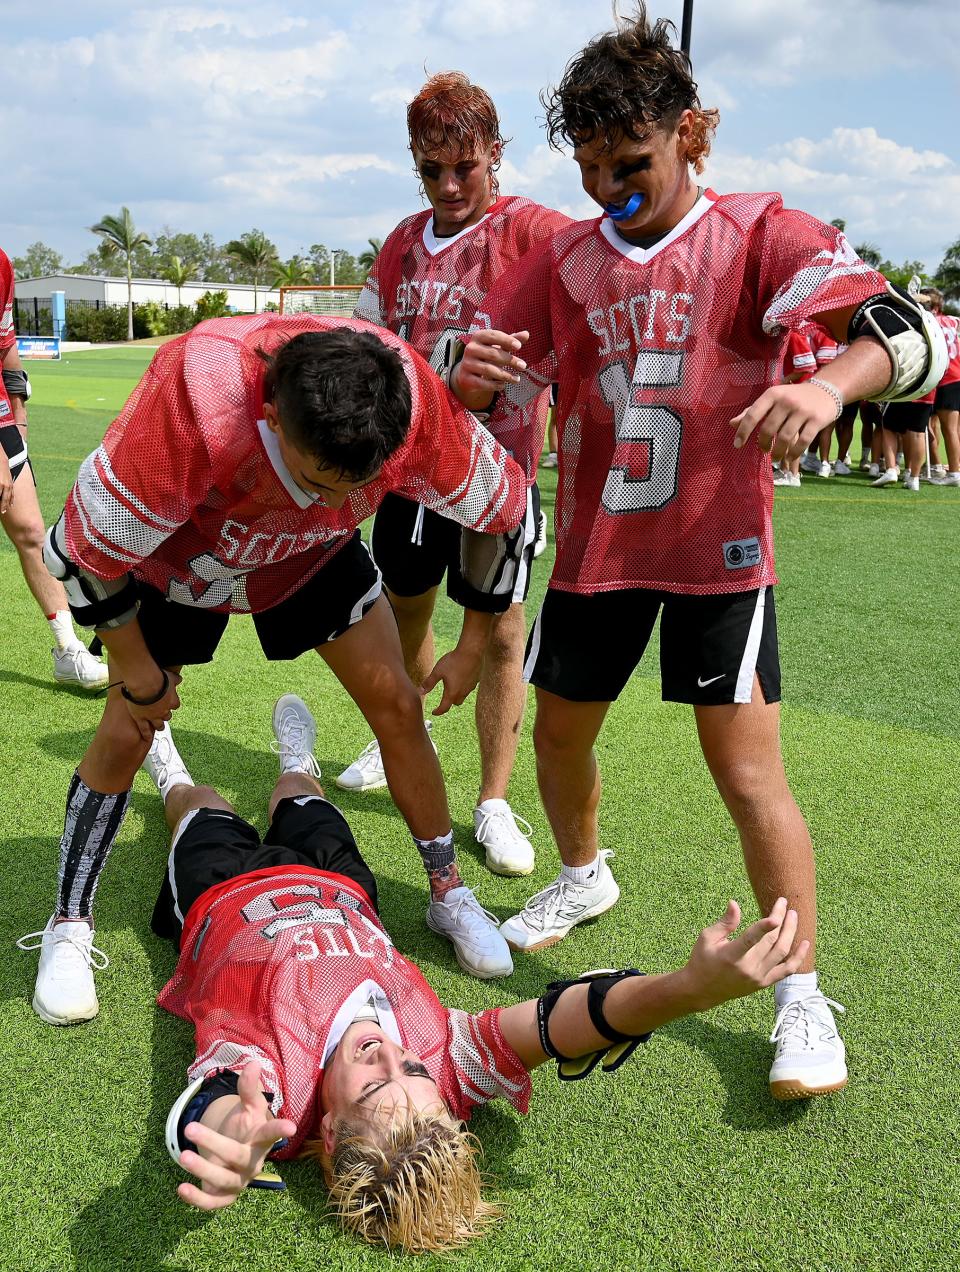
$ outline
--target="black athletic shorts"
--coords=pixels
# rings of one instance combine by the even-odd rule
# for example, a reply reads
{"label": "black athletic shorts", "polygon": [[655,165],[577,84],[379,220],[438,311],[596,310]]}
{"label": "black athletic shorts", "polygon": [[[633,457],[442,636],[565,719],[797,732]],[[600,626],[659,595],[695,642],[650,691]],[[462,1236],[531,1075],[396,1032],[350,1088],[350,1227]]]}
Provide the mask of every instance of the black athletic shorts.
{"label": "black athletic shorts", "polygon": [[960,411],[960,380],[946,384],[942,384],[936,389],[934,406],[935,410]]}
{"label": "black athletic shorts", "polygon": [[907,431],[922,434],[926,432],[934,409],[933,404],[916,401],[910,402],[891,402],[886,404],[882,419],[883,427],[901,435]]}
{"label": "black athletic shorts", "polygon": [[[465,583],[461,570],[461,528],[459,524],[413,501],[392,493],[386,496],[377,511],[371,538],[372,553],[387,588],[397,596],[408,597],[419,596],[438,586],[446,575],[448,596],[458,604],[471,608],[487,608],[484,597],[479,595]],[[540,494],[535,482],[529,489],[521,560],[511,602],[524,602],[529,591],[530,572],[539,524]]]}
{"label": "black athletic shorts", "polygon": [[7,458],[13,478],[16,479],[25,466],[29,463],[27,444],[17,425],[9,424],[0,427],[0,445]]}
{"label": "black athletic shorts", "polygon": [[[288,660],[335,639],[361,620],[381,594],[381,577],[357,531],[352,537],[304,586],[282,603],[252,615],[263,652],[269,660]],[[210,662],[231,615],[169,601],[158,589],[138,581],[139,605],[138,618],[148,649],[159,666],[169,667]]]}
{"label": "black athletic shorts", "polygon": [[767,703],[780,701],[781,682],[773,588],[769,587],[747,592],[707,596],[682,595],[647,589],[625,589],[582,595],[549,588],[528,640],[523,677],[530,683],[569,701],[612,702],[619,696],[644,653],[661,606],[660,657],[663,700],[698,705],[719,705],[751,702],[755,672]]}
{"label": "black athletic shorts", "polygon": [[361,886],[376,911],[378,907],[376,881],[363,859],[344,816],[332,803],[317,795],[280,800],[263,842],[254,827],[234,813],[206,808],[193,811],[183,818],[173,841],[152,920],[152,929],[158,936],[178,942],[190,907],[207,889],[248,872],[280,866],[305,866],[340,874]]}

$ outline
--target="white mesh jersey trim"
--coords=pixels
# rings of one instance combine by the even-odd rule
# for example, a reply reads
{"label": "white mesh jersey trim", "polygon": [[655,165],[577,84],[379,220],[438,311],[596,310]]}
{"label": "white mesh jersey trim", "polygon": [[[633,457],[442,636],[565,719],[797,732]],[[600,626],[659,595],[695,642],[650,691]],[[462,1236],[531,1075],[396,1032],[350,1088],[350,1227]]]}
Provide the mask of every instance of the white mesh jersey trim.
{"label": "white mesh jersey trim", "polygon": [[513,1097],[520,1096],[525,1084],[512,1081],[498,1070],[494,1056],[476,1032],[476,1041],[469,1014],[453,1008],[448,1014],[450,1023],[450,1056],[459,1074],[466,1078],[476,1091],[488,1100],[501,1093]]}

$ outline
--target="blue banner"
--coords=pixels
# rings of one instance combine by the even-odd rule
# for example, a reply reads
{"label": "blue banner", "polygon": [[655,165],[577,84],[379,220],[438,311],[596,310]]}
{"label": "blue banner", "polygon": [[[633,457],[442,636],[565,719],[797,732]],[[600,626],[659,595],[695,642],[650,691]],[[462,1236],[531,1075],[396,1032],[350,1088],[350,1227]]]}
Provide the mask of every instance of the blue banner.
{"label": "blue banner", "polygon": [[60,337],[17,335],[17,348],[22,359],[61,360]]}

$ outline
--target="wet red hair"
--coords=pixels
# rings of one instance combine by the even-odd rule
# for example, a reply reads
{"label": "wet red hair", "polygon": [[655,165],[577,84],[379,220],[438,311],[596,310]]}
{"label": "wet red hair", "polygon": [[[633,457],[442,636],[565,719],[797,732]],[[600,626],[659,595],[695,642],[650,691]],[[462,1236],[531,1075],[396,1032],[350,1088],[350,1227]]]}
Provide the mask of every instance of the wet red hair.
{"label": "wet red hair", "polygon": [[[447,71],[431,76],[407,108],[407,120],[411,151],[431,156],[474,158],[497,143],[504,144],[497,111],[489,95],[461,72]],[[499,165],[499,156],[492,165],[493,170]]]}

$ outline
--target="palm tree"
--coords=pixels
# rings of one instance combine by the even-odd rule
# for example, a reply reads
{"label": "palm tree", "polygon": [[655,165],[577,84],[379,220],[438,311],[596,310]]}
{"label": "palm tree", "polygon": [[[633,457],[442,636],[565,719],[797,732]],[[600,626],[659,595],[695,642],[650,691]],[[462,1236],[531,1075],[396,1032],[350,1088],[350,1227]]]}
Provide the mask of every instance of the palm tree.
{"label": "palm tree", "polygon": [[883,260],[882,255],[879,249],[875,244],[866,241],[862,243],[854,246],[854,250],[861,259],[867,264],[875,269],[879,268]]}
{"label": "palm tree", "polygon": [[309,285],[313,282],[313,267],[310,261],[298,255],[293,255],[287,263],[277,262],[275,276],[272,286],[276,288]]}
{"label": "palm tree", "polygon": [[183,285],[188,282],[196,264],[191,261],[182,261],[179,256],[175,255],[170,258],[169,264],[162,273],[162,277],[178,288],[178,308],[182,306],[181,290]]}
{"label": "palm tree", "polygon": [[108,215],[91,228],[92,232],[101,236],[103,240],[102,249],[108,257],[125,256],[128,287],[128,341],[133,339],[132,262],[132,254],[140,247],[150,246],[152,241],[147,235],[137,231],[134,225],[128,208],[123,205],[119,216]]}
{"label": "palm tree", "polygon": [[265,270],[277,261],[277,252],[275,247],[261,230],[254,229],[243,234],[239,240],[233,240],[225,245],[224,252],[252,271],[254,284],[254,314],[258,309],[258,289],[261,276]]}
{"label": "palm tree", "polygon": [[367,240],[369,247],[360,253],[357,258],[358,264],[368,271],[371,269],[383,246],[383,240],[375,237],[372,237]]}

